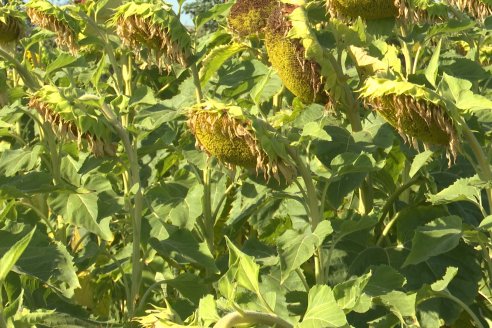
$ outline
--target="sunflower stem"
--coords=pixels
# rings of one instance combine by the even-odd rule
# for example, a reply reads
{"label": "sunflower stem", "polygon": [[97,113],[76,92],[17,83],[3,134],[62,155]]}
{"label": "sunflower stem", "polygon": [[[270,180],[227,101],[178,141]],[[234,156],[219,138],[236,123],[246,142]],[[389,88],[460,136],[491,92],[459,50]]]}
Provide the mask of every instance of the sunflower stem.
{"label": "sunflower stem", "polygon": [[[316,190],[310,170],[308,168],[297,152],[288,146],[287,151],[294,161],[300,173],[306,187],[306,193],[305,200],[308,205],[309,213],[307,213],[310,218],[312,232],[314,232],[321,220],[321,215],[319,203]],[[316,284],[324,284],[324,272],[321,248],[317,247],[314,255],[315,271]]]}
{"label": "sunflower stem", "polygon": [[[463,130],[463,134],[465,139],[470,146],[478,163],[480,170],[478,173],[479,177],[486,182],[492,182],[492,173],[489,161],[486,156],[481,146],[476,138],[474,134],[468,126],[464,120],[462,123]],[[492,189],[488,186],[486,190],[488,202],[489,208],[488,207],[489,212],[487,213],[491,213],[492,209]]]}
{"label": "sunflower stem", "polygon": [[200,82],[198,71],[197,67],[195,63],[194,63],[190,65],[190,71],[191,71],[196,94],[197,102],[200,103],[203,101],[203,94]]}
{"label": "sunflower stem", "polygon": [[210,184],[211,173],[210,160],[207,160],[207,164],[203,171],[203,178],[204,190],[202,202],[203,202],[203,208],[204,230],[204,235],[209,249],[212,254],[214,253],[214,224],[215,226],[214,218],[212,214],[211,197],[211,182]]}
{"label": "sunflower stem", "polygon": [[140,172],[138,161],[138,155],[131,142],[129,134],[117,117],[115,113],[107,104],[103,103],[101,109],[104,115],[116,131],[123,143],[124,148],[127,155],[130,168],[128,169],[130,189],[127,196],[133,198],[133,205],[130,209],[130,215],[132,218],[133,235],[132,256],[132,273],[130,295],[127,307],[129,317],[133,318],[135,314],[135,308],[140,288],[142,277],[141,248],[141,233],[142,219],[143,197],[140,180]]}
{"label": "sunflower stem", "polygon": [[4,58],[8,61],[13,64],[18,73],[21,77],[23,79],[24,83],[27,87],[33,91],[34,91],[40,88],[40,86],[38,82],[30,72],[23,66],[21,62],[20,62],[14,57],[1,47],[0,48],[0,56]]}

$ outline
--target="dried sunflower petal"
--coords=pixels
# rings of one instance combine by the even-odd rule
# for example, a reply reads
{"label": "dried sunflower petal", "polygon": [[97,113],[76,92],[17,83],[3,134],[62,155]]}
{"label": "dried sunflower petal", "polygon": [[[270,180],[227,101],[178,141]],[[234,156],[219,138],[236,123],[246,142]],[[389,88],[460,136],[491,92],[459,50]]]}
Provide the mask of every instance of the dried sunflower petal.
{"label": "dried sunflower petal", "polygon": [[228,18],[228,23],[231,29],[240,37],[244,37],[256,34],[263,31],[267,23],[268,18],[273,11],[278,5],[277,1],[273,0],[238,0],[231,8]]}
{"label": "dried sunflower petal", "polygon": [[453,118],[453,113],[448,108],[442,98],[425,87],[404,81],[397,81],[371,77],[365,81],[365,86],[359,91],[366,104],[374,109],[389,123],[396,129],[405,140],[415,145],[418,140],[427,145],[439,145],[448,148],[447,154],[450,162],[457,157],[459,145],[459,137],[458,126]]}
{"label": "dried sunflower petal", "polygon": [[111,24],[116,27],[116,32],[126,46],[132,49],[137,49],[137,57],[143,49],[153,52],[154,59],[150,56],[145,56],[150,64],[155,63],[160,68],[170,68],[170,64],[174,63],[178,63],[184,66],[188,66],[191,53],[191,39],[187,30],[181,23],[171,7],[161,4],[160,5],[148,3],[133,2],[129,2],[117,8],[117,9],[111,20]]}
{"label": "dried sunflower petal", "polygon": [[[255,170],[257,174],[262,172],[265,179],[273,177],[278,181],[282,179],[289,182],[296,176],[296,170],[290,163],[284,145],[272,136],[272,132],[266,124],[256,119],[245,116],[239,107],[209,101],[190,108],[189,113],[188,125],[196,139],[196,146],[210,156],[214,156],[222,163],[233,170],[237,166]],[[276,142],[276,148],[272,147],[272,142]]]}
{"label": "dried sunflower petal", "polygon": [[115,144],[112,142],[113,138],[110,128],[103,119],[97,108],[78,99],[78,97],[84,94],[85,90],[72,90],[59,88],[50,85],[46,85],[30,96],[29,107],[39,112],[45,121],[50,123],[54,132],[59,138],[67,140],[77,141],[79,148],[87,147],[94,155],[99,156],[107,155],[114,156],[116,149]]}
{"label": "dried sunflower petal", "polygon": [[319,65],[315,62],[305,58],[305,50],[299,40],[290,39],[287,35],[291,25],[283,11],[291,11],[293,7],[284,7],[283,10],[278,9],[273,12],[269,18],[267,27],[265,31],[265,44],[268,56],[271,63],[284,83],[285,87],[306,104],[322,100],[325,96],[323,93],[323,83],[321,78]]}
{"label": "dried sunflower petal", "polygon": [[460,10],[466,12],[473,17],[480,20],[484,20],[487,17],[492,15],[492,5],[488,4],[481,0],[447,0],[448,3],[456,7]]}
{"label": "dried sunflower petal", "polygon": [[80,31],[79,24],[73,17],[66,12],[63,7],[54,6],[48,0],[33,0],[26,4],[26,11],[32,23],[50,31],[55,32],[57,36],[56,41],[59,46],[66,47],[72,54],[76,54],[78,48],[77,41],[77,37]]}

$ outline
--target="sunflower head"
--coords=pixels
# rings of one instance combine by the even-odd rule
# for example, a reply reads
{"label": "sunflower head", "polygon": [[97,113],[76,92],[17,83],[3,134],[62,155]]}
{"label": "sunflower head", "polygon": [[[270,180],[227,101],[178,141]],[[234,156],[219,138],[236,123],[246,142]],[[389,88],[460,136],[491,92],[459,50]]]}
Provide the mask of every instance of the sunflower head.
{"label": "sunflower head", "polygon": [[160,67],[170,68],[170,64],[178,63],[184,66],[188,65],[191,54],[191,39],[187,29],[183,26],[171,7],[164,4],[141,3],[131,1],[117,8],[115,13],[111,19],[111,24],[116,27],[116,32],[123,42],[127,47],[141,51],[145,50],[151,52],[153,56],[147,55],[146,57],[149,64],[155,63]]}
{"label": "sunflower head", "polygon": [[79,22],[68,13],[68,6],[64,7],[53,6],[48,0],[32,0],[26,4],[26,11],[32,23],[57,34],[56,41],[58,45],[67,48],[72,54],[76,54],[78,49],[77,38],[80,31]]}
{"label": "sunflower head", "polygon": [[240,37],[245,37],[262,32],[266,25],[269,16],[278,5],[277,0],[238,0],[231,8],[228,18],[228,23],[231,29]]}
{"label": "sunflower head", "polygon": [[10,43],[15,41],[21,38],[24,32],[24,19],[21,14],[7,7],[0,7],[0,45]]}
{"label": "sunflower head", "polygon": [[327,0],[326,4],[329,12],[332,17],[341,17],[353,19],[360,17],[367,20],[374,20],[386,18],[397,17],[398,15],[398,9],[395,5],[395,0]]}
{"label": "sunflower head", "polygon": [[257,175],[260,171],[267,180],[273,177],[278,181],[282,178],[287,181],[291,181],[297,174],[287,157],[284,144],[275,138],[273,130],[266,123],[246,115],[239,107],[211,101],[191,107],[188,113],[188,125],[191,131],[195,135],[197,148],[206,152],[209,156],[213,155],[222,163],[233,170],[237,166],[256,171]]}
{"label": "sunflower head", "polygon": [[290,7],[285,7],[281,10],[275,10],[269,18],[265,34],[265,44],[268,56],[272,66],[277,72],[286,88],[296,96],[303,102],[307,104],[317,101],[322,100],[325,96],[323,92],[323,82],[320,73],[320,67],[316,62],[305,59],[305,50],[300,41],[289,38],[287,35],[291,27],[290,22],[285,14],[294,9]]}
{"label": "sunflower head", "polygon": [[39,112],[43,119],[51,124],[54,133],[61,139],[73,141],[77,141],[79,148],[88,148],[94,155],[99,156],[107,155],[112,156],[115,154],[115,144],[112,142],[113,138],[110,128],[102,118],[102,115],[97,108],[92,104],[79,99],[85,92],[82,90],[72,90],[59,88],[50,85],[46,85],[30,96],[29,107]]}
{"label": "sunflower head", "polygon": [[448,150],[447,154],[450,161],[457,156],[459,144],[457,125],[454,122],[452,113],[446,109],[446,105],[440,96],[425,87],[404,81],[395,81],[372,77],[366,80],[365,85],[361,91],[361,96],[367,104],[375,110],[390,124],[397,130],[404,139],[415,145],[418,140],[427,145],[438,145],[446,147]]}

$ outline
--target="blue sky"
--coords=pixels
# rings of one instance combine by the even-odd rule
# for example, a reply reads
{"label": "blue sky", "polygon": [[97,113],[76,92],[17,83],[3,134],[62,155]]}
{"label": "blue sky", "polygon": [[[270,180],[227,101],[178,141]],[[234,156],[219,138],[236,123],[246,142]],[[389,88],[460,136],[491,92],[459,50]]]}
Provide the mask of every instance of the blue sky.
{"label": "blue sky", "polygon": [[[188,26],[192,26],[193,24],[191,17],[183,14],[181,17],[181,20],[183,24]],[[177,0],[167,0],[165,1],[173,5],[173,8],[176,13],[178,10],[178,4]],[[186,0],[185,3],[187,2]]]}

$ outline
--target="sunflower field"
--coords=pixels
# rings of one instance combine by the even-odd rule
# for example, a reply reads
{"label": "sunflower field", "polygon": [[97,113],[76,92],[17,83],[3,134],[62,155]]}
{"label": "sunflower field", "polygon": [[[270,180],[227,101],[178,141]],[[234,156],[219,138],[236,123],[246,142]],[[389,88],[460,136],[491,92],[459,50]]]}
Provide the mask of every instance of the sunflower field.
{"label": "sunflower field", "polygon": [[272,327],[283,328],[364,327],[483,328],[492,326],[492,0],[228,0],[192,14],[193,26],[182,23],[184,0],[178,0],[178,10],[165,1],[80,0],[61,4],[43,0],[12,0],[0,5],[0,328],[49,327]]}

